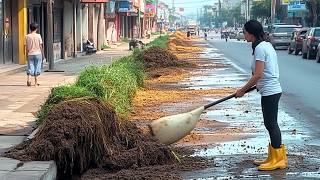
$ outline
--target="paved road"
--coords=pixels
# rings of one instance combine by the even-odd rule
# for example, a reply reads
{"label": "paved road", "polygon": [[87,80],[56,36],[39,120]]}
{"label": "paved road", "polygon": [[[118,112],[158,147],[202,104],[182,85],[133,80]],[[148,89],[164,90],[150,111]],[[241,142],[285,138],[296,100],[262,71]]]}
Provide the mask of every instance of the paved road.
{"label": "paved road", "polygon": [[[319,122],[320,124],[320,97],[318,93],[320,92],[320,65],[313,60],[305,60],[301,58],[301,56],[290,55],[284,50],[277,50],[280,72],[280,79],[284,93],[283,101],[292,115],[304,121],[313,128],[314,133],[320,135]],[[252,55],[252,51],[251,44],[243,41],[230,40],[226,43],[225,40],[221,40],[216,36],[209,36],[209,44],[222,51],[225,56],[248,73],[251,73],[250,66]]]}

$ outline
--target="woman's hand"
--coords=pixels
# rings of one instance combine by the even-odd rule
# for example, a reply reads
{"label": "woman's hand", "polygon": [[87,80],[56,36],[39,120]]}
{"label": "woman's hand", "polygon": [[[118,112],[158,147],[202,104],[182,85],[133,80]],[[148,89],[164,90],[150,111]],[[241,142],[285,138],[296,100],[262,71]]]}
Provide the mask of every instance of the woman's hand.
{"label": "woman's hand", "polygon": [[246,92],[241,89],[238,89],[236,92],[236,97],[243,97],[245,93]]}

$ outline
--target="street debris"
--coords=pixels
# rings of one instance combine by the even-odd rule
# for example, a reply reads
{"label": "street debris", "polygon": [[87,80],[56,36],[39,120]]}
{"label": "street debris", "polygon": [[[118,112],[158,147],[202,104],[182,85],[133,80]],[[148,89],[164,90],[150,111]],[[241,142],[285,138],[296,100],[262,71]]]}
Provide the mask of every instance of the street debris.
{"label": "street debris", "polygon": [[158,47],[154,46],[142,52],[139,57],[143,62],[145,67],[147,68],[151,68],[153,69],[161,67],[161,68],[170,67],[174,66],[173,67],[181,65],[181,62],[179,62],[176,56],[169,51],[165,49]]}
{"label": "street debris", "polygon": [[55,108],[50,111],[41,128],[34,138],[20,145],[6,153],[5,156],[25,161],[35,160],[42,161],[55,160],[61,177],[69,177],[74,174],[81,174],[93,167],[102,167],[111,171],[125,169],[132,167],[141,167],[151,165],[159,165],[176,163],[176,159],[169,148],[156,142],[149,136],[145,135],[132,123],[118,117],[112,108],[98,99],[94,98],[78,98],[59,103]]}

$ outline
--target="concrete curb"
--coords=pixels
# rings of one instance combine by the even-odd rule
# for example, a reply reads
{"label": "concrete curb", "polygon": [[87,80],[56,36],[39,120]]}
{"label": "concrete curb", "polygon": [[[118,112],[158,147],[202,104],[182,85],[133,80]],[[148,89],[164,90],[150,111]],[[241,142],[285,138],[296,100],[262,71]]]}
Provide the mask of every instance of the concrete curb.
{"label": "concrete curb", "polygon": [[26,65],[19,67],[15,68],[2,72],[0,72],[1,77],[2,76],[6,75],[10,75],[25,71],[25,70],[27,66],[28,65]]}
{"label": "concrete curb", "polygon": [[13,159],[0,157],[0,180],[19,180],[23,179],[24,180],[55,180],[57,176],[57,167],[54,161],[41,161],[23,162],[16,160]]}

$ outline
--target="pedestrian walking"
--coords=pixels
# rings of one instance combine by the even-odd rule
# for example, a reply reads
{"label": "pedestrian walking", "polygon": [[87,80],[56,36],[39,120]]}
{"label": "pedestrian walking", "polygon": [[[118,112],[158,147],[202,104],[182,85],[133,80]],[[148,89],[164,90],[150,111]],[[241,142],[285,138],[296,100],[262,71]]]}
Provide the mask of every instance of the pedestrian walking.
{"label": "pedestrian walking", "polygon": [[38,76],[41,74],[43,59],[44,59],[43,46],[43,42],[40,34],[37,33],[38,29],[38,24],[36,23],[31,23],[30,26],[31,33],[27,34],[25,40],[25,48],[27,55],[27,86],[31,86],[30,76],[33,76],[35,81],[35,86],[39,86],[38,80]]}
{"label": "pedestrian walking", "polygon": [[256,84],[257,88],[261,95],[261,102],[264,124],[269,133],[271,142],[268,147],[268,156],[266,160],[255,160],[254,164],[259,166],[258,170],[268,170],[283,169],[287,167],[288,163],[286,154],[285,145],[282,144],[281,133],[277,120],[278,114],[278,106],[282,91],[279,81],[279,71],[276,51],[270,43],[265,41],[265,37],[262,25],[257,20],[251,20],[245,23],[243,30],[245,38],[247,41],[252,43],[253,55],[253,59],[251,68],[252,72],[252,76],[248,82],[241,88],[236,91],[236,97],[242,97],[248,89]]}

